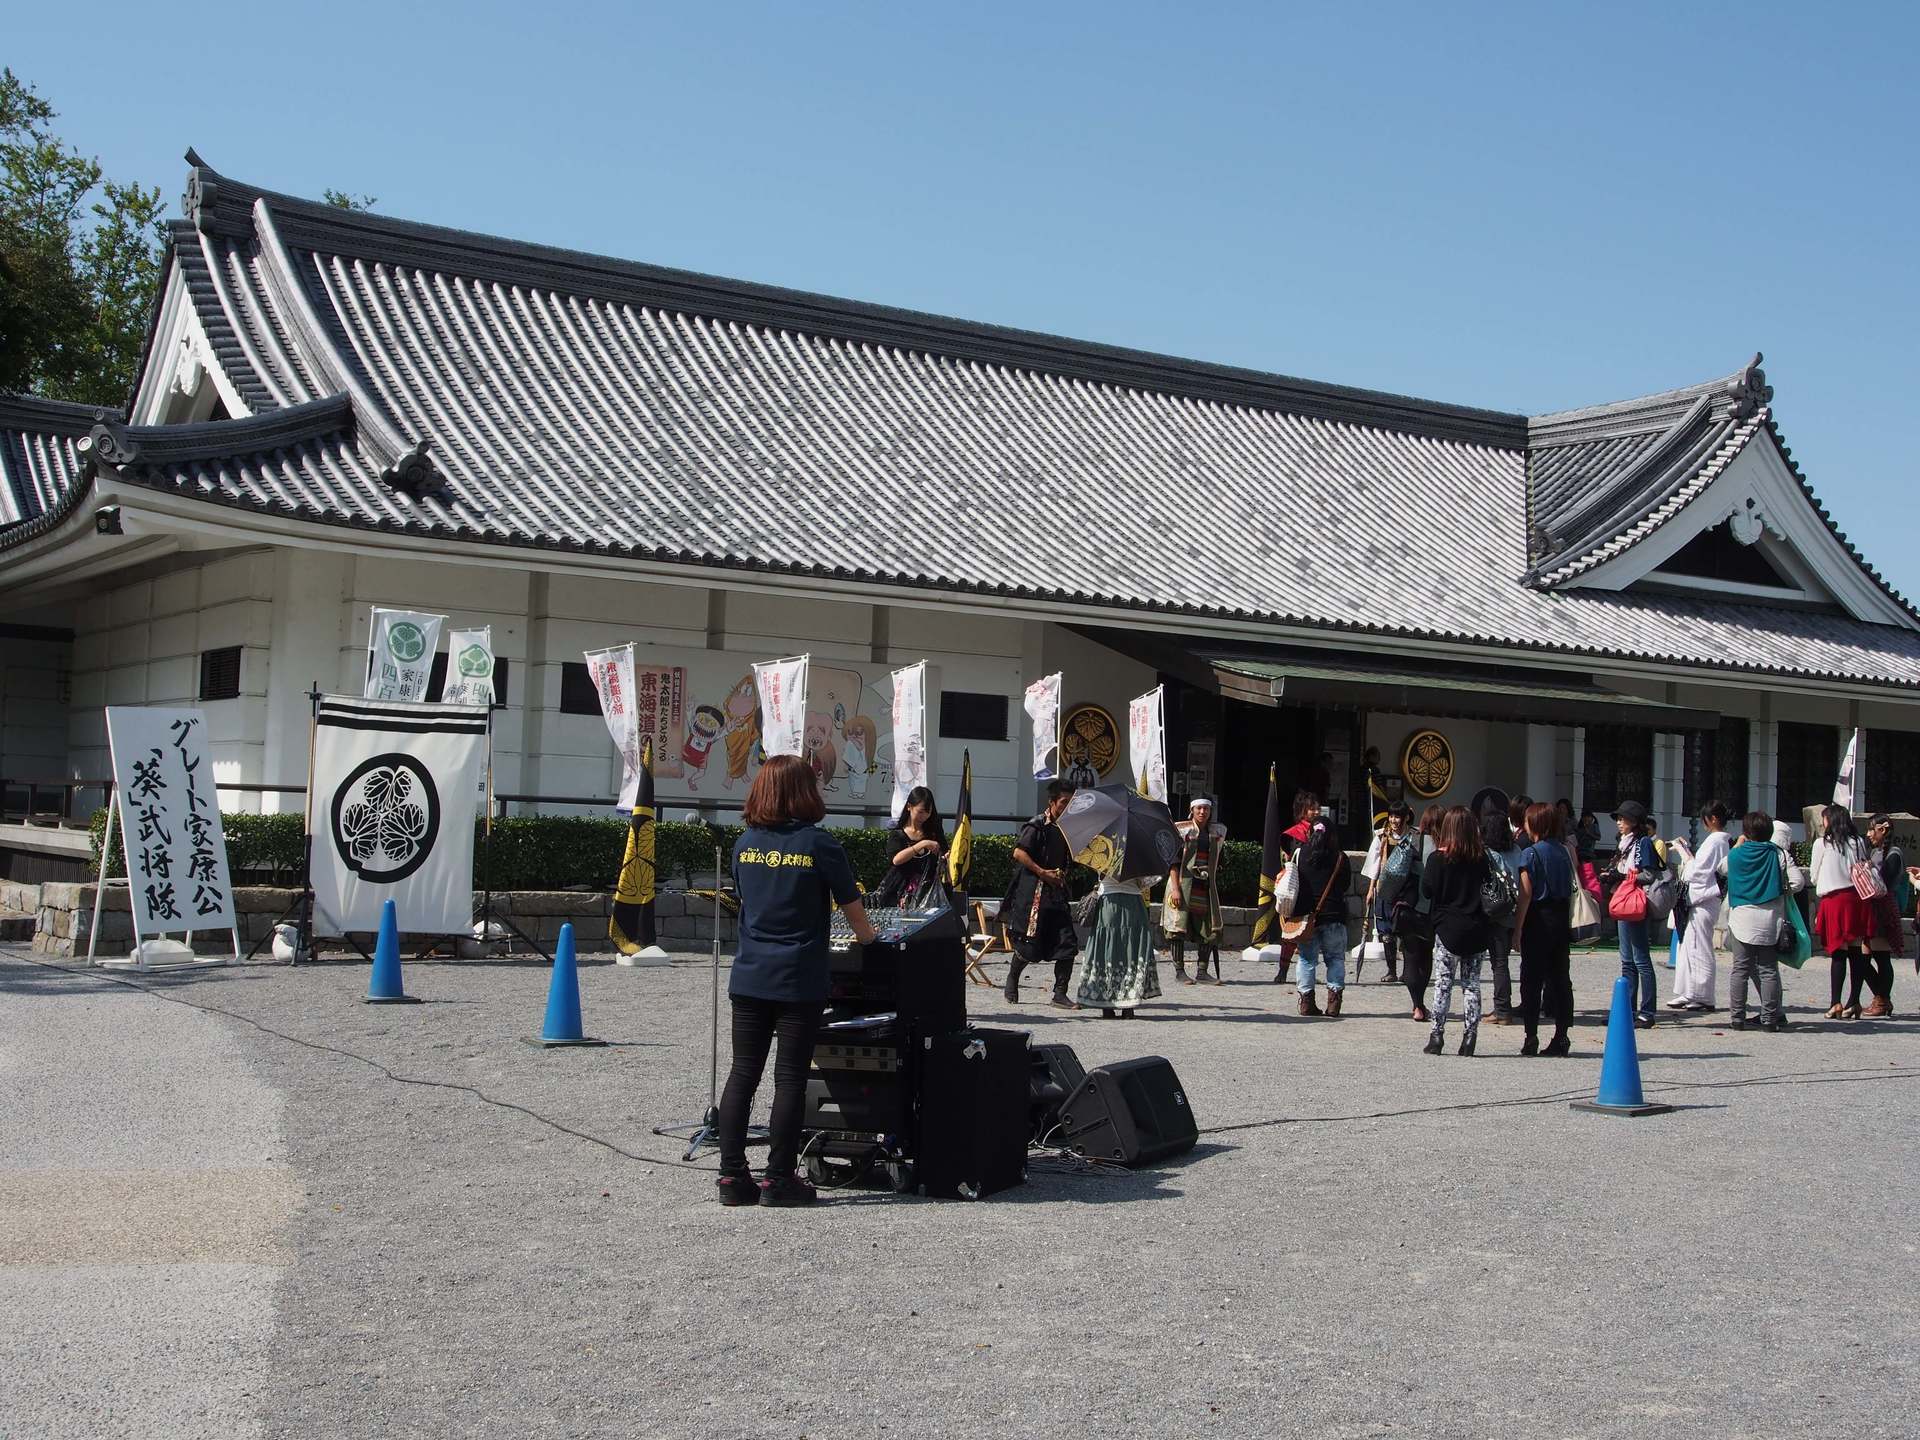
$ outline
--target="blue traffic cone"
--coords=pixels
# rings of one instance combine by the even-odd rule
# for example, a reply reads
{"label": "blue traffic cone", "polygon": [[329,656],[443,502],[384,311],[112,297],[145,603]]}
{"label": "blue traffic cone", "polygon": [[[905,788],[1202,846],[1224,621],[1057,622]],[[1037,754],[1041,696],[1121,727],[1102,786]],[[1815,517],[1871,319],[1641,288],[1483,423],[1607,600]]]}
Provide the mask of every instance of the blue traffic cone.
{"label": "blue traffic cone", "polygon": [[561,927],[554,958],[549,994],[540,1043],[545,1048],[568,1046],[601,1046],[606,1041],[584,1037],[573,927],[568,922]]}
{"label": "blue traffic cone", "polygon": [[1573,1101],[1570,1108],[1620,1115],[1635,1116],[1670,1113],[1674,1106],[1645,1101],[1640,1076],[1632,1008],[1633,980],[1624,975],[1615,980],[1598,1095],[1594,1101]]}
{"label": "blue traffic cone", "polygon": [[370,1004],[401,1004],[420,1003],[418,998],[407,995],[404,990],[399,948],[399,936],[395,903],[391,898],[384,902],[368,990],[363,1002]]}

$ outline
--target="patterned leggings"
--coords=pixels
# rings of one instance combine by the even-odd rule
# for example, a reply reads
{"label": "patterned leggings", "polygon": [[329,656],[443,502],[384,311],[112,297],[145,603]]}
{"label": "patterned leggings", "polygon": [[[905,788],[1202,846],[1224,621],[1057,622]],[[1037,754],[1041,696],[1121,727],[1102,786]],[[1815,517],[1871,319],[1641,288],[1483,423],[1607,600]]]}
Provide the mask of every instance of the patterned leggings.
{"label": "patterned leggings", "polygon": [[1475,1040],[1481,1017],[1480,972],[1488,957],[1486,950],[1465,958],[1452,952],[1441,939],[1436,938],[1433,949],[1436,974],[1432,1015],[1432,1036],[1441,1038],[1448,1016],[1452,992],[1456,983],[1465,989],[1463,1005],[1465,1028],[1463,1040]]}

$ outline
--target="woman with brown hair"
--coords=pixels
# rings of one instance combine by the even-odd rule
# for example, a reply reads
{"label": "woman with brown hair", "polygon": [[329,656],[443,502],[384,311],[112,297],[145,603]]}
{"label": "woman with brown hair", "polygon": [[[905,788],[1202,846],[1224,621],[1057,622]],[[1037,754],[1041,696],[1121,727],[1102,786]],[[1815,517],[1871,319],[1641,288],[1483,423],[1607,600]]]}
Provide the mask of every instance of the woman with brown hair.
{"label": "woman with brown hair", "polygon": [[[801,756],[775,756],[763,763],[746,797],[743,815],[745,828],[733,851],[732,874],[740,900],[739,940],[729,986],[732,1011],[732,1064],[719,1107],[720,1169],[718,1184],[721,1203],[790,1206],[812,1203],[815,1189],[795,1174],[807,1076],[829,988],[829,928],[834,904],[840,905],[863,945],[879,938],[866,915],[852,867],[840,843],[818,827],[826,812],[813,769]],[[757,1189],[744,1153],[749,1109],[776,1036],[778,1041],[767,1167]]]}
{"label": "woman with brown hair", "polygon": [[1444,813],[1435,855],[1427,863],[1422,878],[1422,895],[1431,903],[1435,925],[1434,959],[1437,976],[1430,1036],[1423,1053],[1441,1054],[1452,991],[1457,986],[1465,989],[1464,1008],[1465,1030],[1458,1054],[1474,1056],[1481,1014],[1480,973],[1490,951],[1492,926],[1482,906],[1482,885],[1489,877],[1489,862],[1477,820],[1467,806],[1453,806]]}
{"label": "woman with brown hair", "polygon": [[[1570,975],[1571,901],[1576,883],[1576,852],[1566,838],[1562,813],[1553,805],[1535,802],[1524,814],[1524,826],[1531,843],[1522,853],[1518,882],[1519,896],[1513,922],[1514,943],[1520,953],[1520,1006],[1525,1035],[1520,1055],[1556,1057],[1569,1054],[1573,1008]],[[1543,1050],[1538,1043],[1538,1026],[1543,1011],[1553,1021],[1554,1033]]]}

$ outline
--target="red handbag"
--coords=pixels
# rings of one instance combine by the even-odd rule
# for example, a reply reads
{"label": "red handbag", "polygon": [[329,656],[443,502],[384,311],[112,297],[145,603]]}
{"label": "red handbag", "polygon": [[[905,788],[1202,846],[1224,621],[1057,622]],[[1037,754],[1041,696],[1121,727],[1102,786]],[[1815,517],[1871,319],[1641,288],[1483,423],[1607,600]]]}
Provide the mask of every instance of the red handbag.
{"label": "red handbag", "polygon": [[1645,888],[1639,884],[1636,877],[1629,876],[1613,890],[1608,902],[1608,912],[1614,919],[1622,921],[1643,921],[1647,918],[1648,906]]}

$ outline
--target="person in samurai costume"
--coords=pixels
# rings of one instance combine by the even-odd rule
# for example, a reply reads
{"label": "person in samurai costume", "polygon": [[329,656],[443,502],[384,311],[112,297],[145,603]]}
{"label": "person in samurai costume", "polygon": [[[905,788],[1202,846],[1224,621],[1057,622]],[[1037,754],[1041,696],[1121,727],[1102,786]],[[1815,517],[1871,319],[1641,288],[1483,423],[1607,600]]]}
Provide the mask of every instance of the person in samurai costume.
{"label": "person in samurai costume", "polygon": [[[1225,825],[1213,823],[1213,805],[1209,798],[1197,797],[1191,802],[1189,819],[1177,825],[1183,842],[1180,859],[1170,872],[1162,923],[1171,941],[1176,978],[1185,983],[1220,983],[1219,946],[1222,924],[1217,881],[1227,833]],[[1186,942],[1192,941],[1197,951],[1194,979],[1189,980],[1183,964]],[[1208,975],[1209,960],[1214,971],[1211,980]]]}
{"label": "person in samurai costume", "polygon": [[1015,841],[1013,880],[999,910],[1014,952],[1003,994],[1008,1003],[1019,1003],[1018,978],[1028,964],[1052,962],[1054,969],[1054,989],[1049,1003],[1058,1008],[1078,1009],[1068,991],[1079,941],[1069,903],[1068,874],[1072,861],[1065,837],[1057,823],[1074,793],[1073,785],[1057,778],[1048,784],[1046,808],[1024,825]]}

